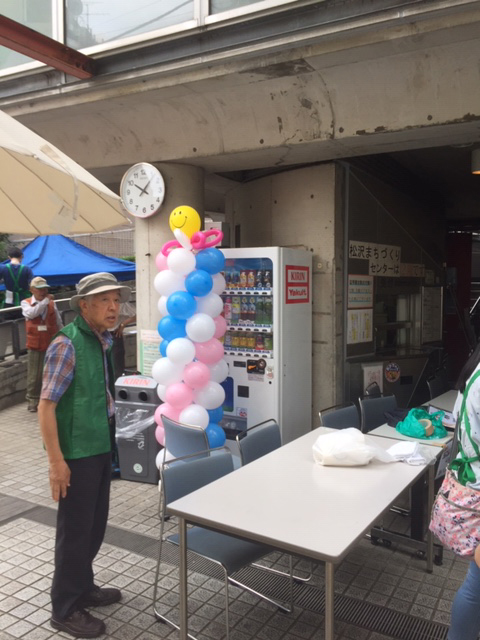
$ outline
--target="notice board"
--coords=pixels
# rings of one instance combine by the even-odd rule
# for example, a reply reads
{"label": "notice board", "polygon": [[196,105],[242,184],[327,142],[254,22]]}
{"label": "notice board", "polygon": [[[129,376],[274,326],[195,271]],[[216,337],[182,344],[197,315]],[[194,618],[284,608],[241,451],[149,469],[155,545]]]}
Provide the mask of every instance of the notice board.
{"label": "notice board", "polygon": [[443,319],[443,287],[424,287],[422,289],[422,312],[421,335],[421,340],[422,344],[439,341],[442,341]]}

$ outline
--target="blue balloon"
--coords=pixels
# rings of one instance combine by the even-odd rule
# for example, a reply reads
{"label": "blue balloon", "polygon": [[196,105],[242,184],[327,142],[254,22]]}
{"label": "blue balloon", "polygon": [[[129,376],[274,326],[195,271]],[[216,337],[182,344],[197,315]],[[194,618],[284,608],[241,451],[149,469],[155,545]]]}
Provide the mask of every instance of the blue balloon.
{"label": "blue balloon", "polygon": [[215,448],[223,446],[226,440],[226,436],[224,431],[222,427],[215,423],[209,423],[205,431],[208,439],[209,445],[211,448]]}
{"label": "blue balloon", "polygon": [[173,340],[173,339],[186,336],[186,321],[182,319],[175,318],[170,315],[167,315],[159,321],[157,329],[160,336],[166,340]]}
{"label": "blue balloon", "polygon": [[223,254],[219,249],[213,248],[209,248],[200,251],[196,256],[196,268],[199,269],[204,270],[213,275],[223,270],[225,266],[225,258]]}
{"label": "blue balloon", "polygon": [[207,295],[211,290],[213,286],[213,280],[211,276],[207,271],[200,269],[195,269],[186,276],[185,281],[185,286],[188,292],[194,296],[201,297]]}
{"label": "blue balloon", "polygon": [[218,407],[218,408],[207,410],[208,414],[209,414],[210,422],[215,423],[220,423],[223,417],[224,412],[222,407]]}
{"label": "blue balloon", "polygon": [[185,291],[176,291],[168,297],[166,306],[170,315],[177,319],[181,319],[185,320],[192,316],[196,311],[197,304],[195,298],[189,293]]}
{"label": "blue balloon", "polygon": [[169,341],[164,339],[160,344],[159,349],[160,352],[163,357],[166,357],[166,350],[169,343]]}

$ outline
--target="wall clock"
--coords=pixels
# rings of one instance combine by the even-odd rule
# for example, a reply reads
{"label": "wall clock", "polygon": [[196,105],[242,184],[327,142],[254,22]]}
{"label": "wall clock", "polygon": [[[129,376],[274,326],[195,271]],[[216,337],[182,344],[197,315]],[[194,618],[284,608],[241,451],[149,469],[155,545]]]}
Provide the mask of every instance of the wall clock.
{"label": "wall clock", "polygon": [[162,175],[158,169],[151,164],[145,162],[141,162],[134,165],[127,170],[122,179],[120,189],[120,194],[122,202],[127,212],[136,217],[142,218],[146,218],[153,215],[158,212],[163,202],[165,195],[165,183]]}

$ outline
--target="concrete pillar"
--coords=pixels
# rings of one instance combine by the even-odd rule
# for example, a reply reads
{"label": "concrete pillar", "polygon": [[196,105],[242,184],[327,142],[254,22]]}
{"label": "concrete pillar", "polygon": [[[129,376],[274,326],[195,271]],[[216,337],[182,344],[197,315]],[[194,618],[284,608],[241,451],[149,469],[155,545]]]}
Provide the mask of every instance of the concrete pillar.
{"label": "concrete pillar", "polygon": [[339,204],[337,170],[333,163],[297,169],[258,179],[236,187],[227,194],[226,203],[227,218],[233,229],[237,227],[241,247],[278,246],[304,249],[313,253],[313,273],[312,281],[313,301],[312,388],[313,394],[312,427],[318,426],[318,411],[341,401],[343,378],[343,229],[341,208]]}
{"label": "concrete pillar", "polygon": [[155,333],[148,334],[147,331],[156,332],[157,326],[160,316],[157,306],[159,296],[153,287],[153,283],[157,270],[155,263],[155,258],[164,243],[175,238],[169,227],[169,219],[171,211],[181,205],[188,205],[196,209],[203,220],[204,216],[204,174],[201,168],[187,165],[164,163],[156,163],[165,180],[165,199],[159,212],[150,218],[135,220],[136,286],[137,332],[137,367],[149,376],[149,363],[156,348],[152,343]]}

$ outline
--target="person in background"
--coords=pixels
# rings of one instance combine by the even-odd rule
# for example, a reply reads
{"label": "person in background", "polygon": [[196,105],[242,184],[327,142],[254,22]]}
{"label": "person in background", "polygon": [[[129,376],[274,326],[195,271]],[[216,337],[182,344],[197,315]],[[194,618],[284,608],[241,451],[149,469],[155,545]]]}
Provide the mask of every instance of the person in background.
{"label": "person in background", "polygon": [[38,408],[41,433],[48,456],[50,484],[53,499],[58,502],[55,549],[55,567],[51,591],[52,607],[51,627],[73,636],[93,638],[102,635],[106,629],[104,621],[92,615],[85,609],[113,604],[122,598],[119,589],[99,587],[94,581],[93,562],[103,542],[108,518],[113,443],[115,439],[114,376],[111,355],[112,329],[117,324],[120,304],[129,300],[130,288],[119,284],[114,276],[108,273],[97,273],[82,278],[76,286],[77,294],[71,298],[70,307],[80,315],[58,333],[49,346],[46,353],[40,402]]}
{"label": "person in background", "polygon": [[[5,294],[4,308],[8,308],[20,306],[22,300],[30,296],[29,286],[30,282],[34,276],[30,267],[21,264],[23,257],[23,252],[17,247],[11,246],[8,251],[8,257],[10,261],[8,264],[2,266],[0,272],[0,277],[3,281],[6,289]],[[21,318],[21,311],[13,311],[7,314],[3,314],[3,320]]]}
{"label": "person in background", "polygon": [[29,412],[36,412],[39,401],[42,381],[43,364],[46,350],[53,337],[63,325],[60,315],[52,296],[49,292],[49,285],[45,279],[37,276],[31,280],[30,285],[31,297],[21,301],[22,314],[25,318],[26,330],[27,364],[27,388],[26,392],[27,408]]}
{"label": "person in background", "polygon": [[[452,606],[451,617],[451,625],[447,636],[448,640],[476,640],[480,631],[480,545],[476,550],[473,558],[470,563],[465,580],[456,593]],[[471,459],[469,465],[467,486],[480,491],[480,460],[475,451],[472,441],[480,448],[480,376],[472,383],[467,396],[465,409],[470,423],[471,440],[468,436],[465,426],[465,417],[458,426],[458,441],[466,456]],[[459,392],[454,408],[453,413],[456,420],[461,409],[464,392],[470,378],[480,370],[480,344],[479,344],[461,371],[456,386]],[[457,478],[460,482],[459,473],[456,471]],[[456,459],[462,458],[460,452]]]}
{"label": "person in background", "polygon": [[125,367],[125,355],[124,332],[125,326],[136,323],[136,314],[135,307],[129,302],[120,304],[120,308],[118,322],[117,326],[112,330],[113,338],[113,342],[112,353],[115,378],[119,377],[124,373]]}

